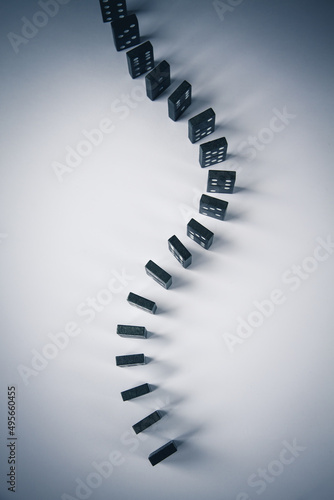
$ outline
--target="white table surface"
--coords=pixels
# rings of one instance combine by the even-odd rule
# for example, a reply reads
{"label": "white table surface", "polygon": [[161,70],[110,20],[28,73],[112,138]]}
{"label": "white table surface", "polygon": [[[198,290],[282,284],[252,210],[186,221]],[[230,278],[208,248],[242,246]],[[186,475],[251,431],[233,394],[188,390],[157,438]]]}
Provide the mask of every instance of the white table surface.
{"label": "white table surface", "polygon": [[[172,85],[155,103],[144,96],[144,77],[132,81],[128,73],[125,53],[114,50],[109,24],[103,24],[98,1],[69,0],[53,17],[35,15],[41,8],[37,2],[19,0],[2,8],[1,208],[0,212],[1,318],[1,499],[14,498],[3,478],[8,471],[7,386],[16,385],[17,419],[16,499],[73,499],[248,500],[260,497],[275,500],[328,500],[333,498],[333,248],[327,243],[333,241],[333,7],[319,7],[313,2],[265,0],[216,2],[206,1],[128,1],[128,8],[137,13],[143,40],[151,39],[157,63],[165,58],[171,65]],[[220,197],[230,202],[224,223],[198,214],[198,199],[206,190],[207,169],[199,168],[198,147],[187,139],[187,119],[210,106],[217,112],[217,129],[210,139],[227,136],[230,157],[216,168],[237,171],[236,193]],[[67,147],[76,149],[86,134],[102,124],[113,128],[75,167],[57,176],[55,170],[66,163]],[[193,104],[176,124],[167,117],[167,96],[185,79],[193,85]],[[215,233],[213,246],[206,252],[186,236],[186,224],[192,216]],[[174,276],[174,286],[167,292],[145,275],[144,264],[151,258]],[[193,265],[185,271],[167,249],[167,239],[175,233],[193,254]],[[157,301],[158,313],[154,317],[129,306],[125,300],[130,290]],[[151,452],[173,438],[180,444],[177,454],[153,468],[147,459]],[[147,340],[129,340],[116,336],[116,324],[143,324],[152,334]],[[166,411],[163,419],[141,435],[135,436],[130,426],[157,408]],[[151,361],[145,366],[122,369],[115,366],[115,355],[143,352]],[[146,382],[157,386],[151,394],[125,404],[119,392]],[[46,24],[23,41],[7,33],[22,36],[24,18]],[[73,327],[77,335],[63,337],[63,349],[55,347],[53,335]],[[96,465],[114,459],[116,465],[102,479]],[[267,299],[277,301],[267,305],[267,317],[258,310]],[[92,486],[75,490],[80,481]],[[53,359],[35,359],[45,353]]]}

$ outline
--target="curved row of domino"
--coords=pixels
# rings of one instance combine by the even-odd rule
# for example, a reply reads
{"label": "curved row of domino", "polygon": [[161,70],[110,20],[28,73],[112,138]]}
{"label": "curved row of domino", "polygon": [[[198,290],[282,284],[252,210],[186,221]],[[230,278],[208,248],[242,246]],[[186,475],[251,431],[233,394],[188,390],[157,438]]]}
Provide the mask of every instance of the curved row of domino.
{"label": "curved row of domino", "polygon": [[[165,91],[171,84],[169,63],[165,60],[154,66],[153,46],[149,41],[140,44],[140,38],[138,21],[136,15],[127,11],[126,0],[99,0],[104,23],[110,22],[116,50],[121,51],[135,46],[126,53],[129,72],[133,79],[146,73],[145,80],[147,96],[153,101]],[[194,144],[215,131],[215,112],[210,108],[188,120],[188,138]],[[221,138],[201,144],[199,154],[199,162],[202,168],[211,166],[225,160],[227,152],[227,142],[225,136]],[[175,122],[191,104],[191,85],[184,80],[168,98],[168,115]],[[209,170],[207,192],[228,193],[233,193],[236,175],[235,171]],[[220,220],[224,220],[228,202],[203,194],[200,200],[199,213]],[[214,233],[192,218],[187,225],[187,236],[207,250],[213,242]],[[187,268],[192,262],[192,254],[174,234],[168,241],[169,250],[183,267]],[[172,284],[172,276],[151,260],[145,266],[146,273],[167,290]],[[150,454],[148,458],[151,464],[155,465],[177,451],[176,443],[172,440]],[[130,304],[154,315],[158,307],[156,303],[146,298],[130,292],[127,299]],[[127,338],[147,338],[147,330],[144,326],[122,325],[117,325],[117,335]],[[116,366],[134,366],[146,363],[144,353],[116,356]],[[150,385],[146,383],[121,392],[123,402],[145,395],[151,391]],[[135,433],[140,433],[162,418],[162,414],[157,410],[132,426]]]}

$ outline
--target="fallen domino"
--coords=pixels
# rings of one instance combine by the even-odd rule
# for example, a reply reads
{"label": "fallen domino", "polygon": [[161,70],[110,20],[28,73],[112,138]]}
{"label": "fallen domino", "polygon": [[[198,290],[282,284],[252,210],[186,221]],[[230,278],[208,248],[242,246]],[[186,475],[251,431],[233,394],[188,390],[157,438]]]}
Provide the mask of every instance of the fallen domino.
{"label": "fallen domino", "polygon": [[140,353],[141,354],[136,354],[126,355],[116,356],[116,366],[121,366],[119,367],[128,366],[144,365],[145,363],[145,358],[144,354]]}
{"label": "fallen domino", "polygon": [[214,233],[198,222],[192,218],[187,225],[187,235],[193,240],[204,248],[209,249],[212,244],[214,236]]}
{"label": "fallen domino", "polygon": [[151,390],[149,384],[145,383],[127,390],[121,392],[121,394],[123,401],[128,401],[149,393]]}
{"label": "fallen domino", "polygon": [[130,292],[127,298],[127,301],[132,305],[148,312],[154,315],[157,309],[156,303],[148,299],[138,295],[131,292]]}
{"label": "fallen domino", "polygon": [[175,445],[174,441],[170,441],[164,445],[156,450],[150,454],[148,458],[153,467],[154,466],[159,463],[163,460],[167,458],[171,455],[177,451],[176,445]]}
{"label": "fallen domino", "polygon": [[154,411],[154,412],[132,426],[132,427],[136,434],[138,434],[146,429],[151,426],[162,418],[162,416],[159,411]]}
{"label": "fallen domino", "polygon": [[200,200],[199,208],[199,212],[204,215],[221,220],[224,220],[228,204],[228,202],[205,194],[203,194]]}
{"label": "fallen domino", "polygon": [[182,243],[174,234],[168,241],[168,247],[170,251],[180,264],[185,268],[189,267],[192,261],[192,256],[190,252],[188,250]]}
{"label": "fallen domino", "polygon": [[122,337],[129,338],[147,338],[147,332],[146,328],[141,326],[123,325],[117,325],[117,334]]}
{"label": "fallen domino", "polygon": [[171,286],[172,282],[172,276],[159,266],[151,260],[150,260],[145,266],[146,273],[151,277],[164,288],[167,289]]}

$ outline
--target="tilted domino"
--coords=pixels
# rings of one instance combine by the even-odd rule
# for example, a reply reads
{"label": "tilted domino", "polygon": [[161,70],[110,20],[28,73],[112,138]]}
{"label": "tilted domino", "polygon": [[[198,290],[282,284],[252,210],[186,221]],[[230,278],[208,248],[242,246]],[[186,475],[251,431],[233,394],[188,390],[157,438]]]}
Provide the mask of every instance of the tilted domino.
{"label": "tilted domino", "polygon": [[127,9],[126,0],[100,0],[100,4],[103,20],[103,22],[110,22],[119,19],[124,18],[127,14]]}
{"label": "tilted domino", "polygon": [[228,145],[225,137],[223,137],[218,139],[204,143],[199,146],[199,161],[202,168],[210,166],[217,163],[222,162],[226,160],[227,148]]}
{"label": "tilted domino", "polygon": [[205,194],[203,194],[200,199],[199,212],[204,215],[220,220],[224,220],[226,211],[227,210],[228,202],[213,197]]}
{"label": "tilted domino", "polygon": [[178,119],[191,104],[191,91],[192,87],[185,79],[174,92],[169,96],[168,101],[168,114],[170,118],[174,121]]}
{"label": "tilted domino", "polygon": [[145,383],[127,390],[121,392],[121,394],[123,401],[128,401],[149,393],[151,390],[149,384]]}
{"label": "tilted domino", "polygon": [[154,466],[159,463],[163,460],[167,458],[171,455],[177,451],[177,448],[174,442],[175,441],[170,441],[164,445],[156,450],[150,454],[148,458],[153,467]]}
{"label": "tilted domino", "polygon": [[132,427],[136,434],[137,434],[145,430],[161,419],[162,417],[159,411],[154,411],[154,412],[132,426]]}
{"label": "tilted domino", "polygon": [[129,338],[147,338],[147,332],[146,328],[141,326],[125,325],[117,325],[117,334],[122,337]]}
{"label": "tilted domino", "polygon": [[127,298],[127,301],[132,305],[148,312],[154,315],[157,309],[156,303],[148,299],[138,295],[131,292],[130,292]]}
{"label": "tilted domino", "polygon": [[188,136],[191,142],[194,143],[206,136],[214,132],[215,128],[215,113],[212,108],[210,108],[188,120]]}
{"label": "tilted domino", "polygon": [[181,265],[185,268],[189,267],[192,261],[192,256],[190,252],[188,250],[182,243],[174,234],[168,241],[168,247],[171,252]]}
{"label": "tilted domino", "polygon": [[140,353],[142,354],[136,354],[126,355],[116,356],[116,366],[121,366],[119,367],[128,366],[144,365],[145,363],[145,358],[144,354]]}
{"label": "tilted domino", "polygon": [[145,78],[146,90],[147,96],[153,101],[160,95],[170,86],[170,64],[164,60],[156,66],[151,72],[147,74]]}
{"label": "tilted domino", "polygon": [[209,249],[213,241],[214,233],[198,222],[194,219],[191,219],[187,225],[187,235],[193,240],[204,248]]}
{"label": "tilted domino", "polygon": [[153,48],[152,44],[148,40],[140,45],[132,49],[126,53],[129,72],[132,78],[134,79],[147,72],[153,69],[154,65],[154,61]]}
{"label": "tilted domino", "polygon": [[123,50],[139,44],[140,42],[140,38],[139,27],[137,18],[135,14],[131,14],[121,19],[116,20],[111,22],[111,26],[115,45],[117,51]]}
{"label": "tilted domino", "polygon": [[223,171],[215,170],[209,170],[208,174],[207,191],[213,193],[217,192],[218,193],[233,193],[235,183],[236,179],[236,171],[231,171],[221,170]]}
{"label": "tilted domino", "polygon": [[164,288],[167,289],[171,286],[172,282],[172,276],[159,266],[151,260],[150,260],[145,266],[146,273],[151,277]]}

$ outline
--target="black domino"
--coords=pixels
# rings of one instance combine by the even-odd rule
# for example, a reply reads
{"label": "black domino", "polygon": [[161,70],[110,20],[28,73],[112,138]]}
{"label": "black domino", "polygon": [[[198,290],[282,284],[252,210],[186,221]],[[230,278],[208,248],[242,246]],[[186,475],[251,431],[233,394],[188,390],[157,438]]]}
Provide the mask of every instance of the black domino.
{"label": "black domino", "polygon": [[145,384],[140,385],[127,390],[121,392],[121,394],[123,401],[128,401],[149,393],[150,392],[151,392],[149,384],[145,383]]}
{"label": "black domino", "polygon": [[103,20],[103,22],[110,22],[115,20],[124,18],[127,14],[127,9],[126,0],[100,0],[100,4]]}
{"label": "black domino", "polygon": [[156,303],[148,299],[138,295],[131,292],[130,292],[127,298],[127,301],[132,305],[148,312],[154,315],[157,309]]}
{"label": "black domino", "polygon": [[220,220],[224,220],[228,204],[228,202],[213,197],[205,194],[203,194],[200,199],[199,212],[204,215]]}
{"label": "black domino", "polygon": [[151,72],[147,74],[145,78],[146,90],[147,96],[153,101],[160,95],[169,87],[171,82],[170,75],[170,64],[164,60],[156,66]]}
{"label": "black domino", "polygon": [[164,288],[167,289],[171,286],[172,282],[172,276],[159,266],[151,260],[150,260],[145,266],[146,273],[151,277]]}
{"label": "black domino", "polygon": [[175,235],[173,235],[168,241],[168,247],[170,251],[180,264],[185,268],[189,267],[192,261],[192,256],[190,252]]}
{"label": "black domino", "polygon": [[221,138],[201,144],[199,148],[199,161],[202,168],[210,166],[226,160],[227,148],[228,145],[225,137],[221,137]]}
{"label": "black domino", "polygon": [[153,467],[154,466],[170,456],[171,455],[177,451],[176,445],[175,445],[174,441],[170,441],[164,445],[156,450],[150,454],[148,458]]}
{"label": "black domino", "polygon": [[206,110],[195,116],[188,121],[188,135],[190,142],[194,143],[210,134],[214,132],[215,128],[215,113],[212,108]]}
{"label": "black domino", "polygon": [[144,365],[145,363],[145,358],[144,354],[140,353],[142,354],[136,354],[126,355],[116,356],[116,366],[121,366],[119,367],[128,366]]}
{"label": "black domino", "polygon": [[190,106],[192,97],[191,92],[192,88],[190,84],[185,80],[179,86],[168,98],[168,114],[171,119],[175,121],[183,114],[186,109]]}
{"label": "black domino", "polygon": [[154,411],[154,412],[132,426],[132,427],[136,434],[138,434],[146,429],[151,426],[162,418],[162,417],[159,411]]}
{"label": "black domino", "polygon": [[213,193],[233,193],[236,179],[236,171],[229,171],[209,170],[208,174],[207,191]]}
{"label": "black domino", "polygon": [[140,40],[139,27],[137,18],[135,14],[130,14],[123,18],[111,22],[111,26],[115,45],[117,51],[123,50],[139,44]]}
{"label": "black domino", "polygon": [[147,72],[153,69],[154,65],[154,61],[153,48],[152,44],[148,40],[140,45],[132,49],[126,53],[129,72],[132,78],[134,79]]}
{"label": "black domino", "polygon": [[147,332],[146,328],[141,326],[125,325],[117,325],[117,334],[122,337],[129,338],[147,338]]}
{"label": "black domino", "polygon": [[194,219],[191,219],[187,225],[187,235],[193,240],[205,249],[209,249],[213,241],[214,233],[198,222]]}

